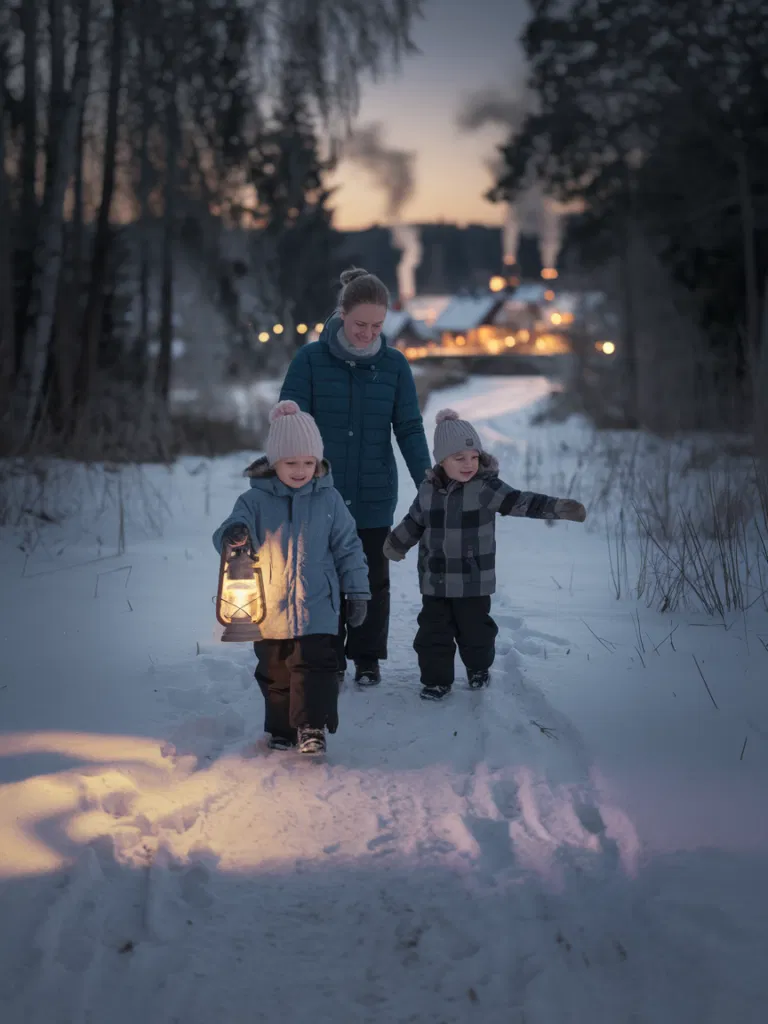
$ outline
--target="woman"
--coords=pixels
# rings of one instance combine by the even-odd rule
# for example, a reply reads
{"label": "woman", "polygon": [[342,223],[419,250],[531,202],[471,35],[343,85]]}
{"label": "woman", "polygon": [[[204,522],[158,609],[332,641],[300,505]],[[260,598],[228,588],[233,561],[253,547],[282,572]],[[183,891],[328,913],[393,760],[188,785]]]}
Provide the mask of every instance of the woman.
{"label": "woman", "polygon": [[417,488],[431,464],[413,376],[406,358],[396,349],[389,347],[381,332],[389,303],[389,294],[381,280],[361,269],[353,268],[341,274],[342,289],[337,312],[326,323],[318,341],[302,347],[289,366],[279,400],[292,400],[313,416],[319,428],[337,488],[355,520],[368,564],[371,598],[365,623],[358,627],[347,627],[343,611],[338,641],[339,673],[343,679],[347,656],[355,663],[355,681],[361,685],[376,685],[381,681],[379,662],[387,658],[390,604],[389,565],[382,548],[393,522],[398,495],[398,480],[391,435],[395,437]]}

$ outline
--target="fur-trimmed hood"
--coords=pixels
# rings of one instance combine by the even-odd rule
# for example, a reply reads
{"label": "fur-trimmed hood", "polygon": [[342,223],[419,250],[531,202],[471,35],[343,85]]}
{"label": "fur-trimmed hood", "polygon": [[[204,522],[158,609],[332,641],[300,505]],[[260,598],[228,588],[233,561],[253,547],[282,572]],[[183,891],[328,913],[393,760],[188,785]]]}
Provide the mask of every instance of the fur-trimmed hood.
{"label": "fur-trimmed hood", "polygon": [[[270,465],[266,456],[261,456],[253,462],[244,470],[243,475],[252,479],[262,479],[277,476],[274,468]],[[318,463],[315,474],[315,478],[318,479],[330,474],[331,470],[330,464],[325,458]]]}
{"label": "fur-trimmed hood", "polygon": [[256,460],[245,470],[244,475],[249,478],[251,488],[263,490],[276,495],[294,496],[311,491],[319,491],[334,487],[333,478],[329,462],[324,459],[319,462],[314,476],[308,483],[297,489],[290,488],[280,481],[274,469],[269,463],[267,458],[263,456]]}
{"label": "fur-trimmed hood", "polygon": [[[482,451],[479,455],[479,468],[477,474],[470,480],[466,482],[469,484],[476,480],[490,480],[499,476],[499,464],[497,459],[489,453]],[[450,480],[440,464],[427,471],[425,479],[440,490],[446,490],[450,487],[465,486],[462,482]]]}

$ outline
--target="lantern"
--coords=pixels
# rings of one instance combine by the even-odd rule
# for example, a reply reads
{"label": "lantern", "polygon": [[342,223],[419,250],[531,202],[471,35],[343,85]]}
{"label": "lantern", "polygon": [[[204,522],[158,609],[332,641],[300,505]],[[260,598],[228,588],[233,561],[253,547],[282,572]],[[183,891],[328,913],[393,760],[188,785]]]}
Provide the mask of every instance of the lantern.
{"label": "lantern", "polygon": [[222,550],[216,606],[217,620],[225,627],[221,640],[225,642],[248,642],[261,639],[260,625],[266,616],[266,606],[262,574],[257,555],[253,552],[250,543],[236,547],[225,543]]}

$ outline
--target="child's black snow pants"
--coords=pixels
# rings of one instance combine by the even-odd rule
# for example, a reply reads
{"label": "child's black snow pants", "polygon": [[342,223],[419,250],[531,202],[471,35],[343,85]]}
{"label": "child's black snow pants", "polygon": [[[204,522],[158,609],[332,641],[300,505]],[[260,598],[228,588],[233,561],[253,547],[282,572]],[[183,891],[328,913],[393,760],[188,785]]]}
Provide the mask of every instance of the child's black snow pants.
{"label": "child's black snow pants", "polygon": [[338,692],[336,636],[323,634],[310,634],[296,639],[255,641],[254,648],[258,661],[255,676],[265,700],[265,732],[295,742],[298,728],[303,726],[335,732],[338,725]]}
{"label": "child's black snow pants", "polygon": [[489,669],[495,660],[495,640],[499,629],[490,615],[491,597],[444,598],[423,596],[423,606],[418,618],[418,629],[413,645],[418,657],[422,684],[426,686],[452,686],[454,679],[454,662],[457,644],[461,660],[469,673]]}

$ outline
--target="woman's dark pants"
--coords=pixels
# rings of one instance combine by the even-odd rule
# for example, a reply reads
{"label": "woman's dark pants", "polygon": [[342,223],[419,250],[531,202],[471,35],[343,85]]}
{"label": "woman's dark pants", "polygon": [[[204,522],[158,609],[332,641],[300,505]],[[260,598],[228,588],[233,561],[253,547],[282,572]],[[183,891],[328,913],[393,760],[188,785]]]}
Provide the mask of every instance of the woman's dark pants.
{"label": "woman's dark pants", "polygon": [[341,605],[340,629],[337,641],[338,671],[346,669],[347,658],[357,663],[368,664],[386,659],[390,612],[390,586],[389,563],[383,552],[383,546],[391,527],[382,527],[358,530],[368,564],[369,582],[372,597],[368,605],[367,615],[363,624],[356,628],[347,628],[345,620],[345,603],[343,599]]}

